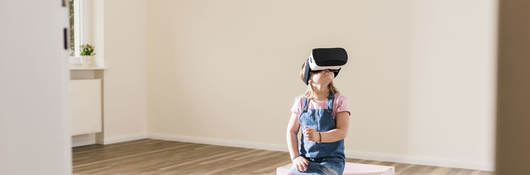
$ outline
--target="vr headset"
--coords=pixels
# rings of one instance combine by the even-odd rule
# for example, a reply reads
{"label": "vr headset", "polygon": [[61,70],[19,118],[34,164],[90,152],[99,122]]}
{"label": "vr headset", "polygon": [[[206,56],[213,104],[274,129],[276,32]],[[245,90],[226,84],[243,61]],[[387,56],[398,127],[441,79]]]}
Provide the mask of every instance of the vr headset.
{"label": "vr headset", "polygon": [[329,69],[333,72],[335,77],[337,76],[342,66],[347,63],[347,54],[345,49],[341,48],[316,48],[312,50],[311,54],[306,62],[305,66],[304,79],[305,84],[307,85],[309,80],[310,74],[312,71],[316,71]]}

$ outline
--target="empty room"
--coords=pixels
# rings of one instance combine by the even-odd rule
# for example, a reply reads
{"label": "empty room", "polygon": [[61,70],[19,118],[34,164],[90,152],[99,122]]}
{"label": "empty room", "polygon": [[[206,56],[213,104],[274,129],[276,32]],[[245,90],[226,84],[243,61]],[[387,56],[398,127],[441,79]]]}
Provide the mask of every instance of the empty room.
{"label": "empty room", "polygon": [[1,0],[0,4],[1,36],[0,77],[2,81],[0,103],[0,174],[13,175],[75,175],[107,174],[134,175],[211,174],[244,175],[259,174],[392,175],[530,175],[530,138],[524,135],[530,132],[530,79],[530,48],[530,2],[519,0],[444,0],[333,0],[327,1],[305,0],[82,0],[29,1]]}

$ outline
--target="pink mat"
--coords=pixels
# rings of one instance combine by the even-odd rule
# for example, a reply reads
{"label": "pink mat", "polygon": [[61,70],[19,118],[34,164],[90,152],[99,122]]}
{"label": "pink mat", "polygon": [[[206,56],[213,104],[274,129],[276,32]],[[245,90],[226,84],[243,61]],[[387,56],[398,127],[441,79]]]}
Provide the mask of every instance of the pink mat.
{"label": "pink mat", "polygon": [[[346,162],[344,171],[343,175],[395,175],[394,168],[395,167],[387,166],[376,165],[366,164],[352,163]],[[287,175],[289,170],[292,164],[288,164],[277,168],[276,174],[279,175]]]}

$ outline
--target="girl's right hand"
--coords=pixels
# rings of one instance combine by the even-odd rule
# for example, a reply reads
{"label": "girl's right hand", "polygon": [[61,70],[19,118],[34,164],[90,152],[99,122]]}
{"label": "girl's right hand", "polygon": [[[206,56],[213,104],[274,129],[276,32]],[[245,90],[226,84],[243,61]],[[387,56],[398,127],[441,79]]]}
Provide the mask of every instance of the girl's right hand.
{"label": "girl's right hand", "polygon": [[303,172],[306,171],[307,167],[309,163],[309,161],[303,157],[301,156],[299,156],[293,160],[293,165],[296,166],[296,167],[299,172]]}

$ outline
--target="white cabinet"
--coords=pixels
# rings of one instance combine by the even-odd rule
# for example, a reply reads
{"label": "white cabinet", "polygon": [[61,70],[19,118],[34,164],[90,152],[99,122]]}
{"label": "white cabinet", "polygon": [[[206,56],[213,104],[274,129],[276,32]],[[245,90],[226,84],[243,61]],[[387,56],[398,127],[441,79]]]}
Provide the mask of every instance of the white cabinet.
{"label": "white cabinet", "polygon": [[84,134],[88,134],[97,133],[102,131],[102,92],[101,79],[83,79],[81,80],[70,80],[70,93],[71,115],[71,124],[71,134],[72,136]]}

